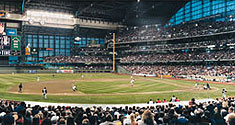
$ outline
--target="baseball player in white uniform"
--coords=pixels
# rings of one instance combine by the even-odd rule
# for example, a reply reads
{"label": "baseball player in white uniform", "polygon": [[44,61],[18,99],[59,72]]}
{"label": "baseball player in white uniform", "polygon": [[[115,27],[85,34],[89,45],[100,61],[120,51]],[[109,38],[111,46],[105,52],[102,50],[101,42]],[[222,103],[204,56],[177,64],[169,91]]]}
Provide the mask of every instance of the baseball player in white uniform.
{"label": "baseball player in white uniform", "polygon": [[225,88],[223,88],[222,93],[222,98],[225,99],[226,99],[226,95],[227,91]]}
{"label": "baseball player in white uniform", "polygon": [[75,92],[77,90],[77,86],[74,84],[72,88],[73,91]]}
{"label": "baseball player in white uniform", "polygon": [[40,80],[40,76],[37,77],[37,82],[41,81]]}
{"label": "baseball player in white uniform", "polygon": [[45,86],[43,90],[42,91],[44,100],[45,99],[47,99],[47,90]]}
{"label": "baseball player in white uniform", "polygon": [[81,78],[84,79],[84,75],[82,73]]}
{"label": "baseball player in white uniform", "polygon": [[198,82],[195,83],[195,88],[198,88]]}
{"label": "baseball player in white uniform", "polygon": [[133,88],[134,82],[136,80],[133,79],[131,79],[130,83]]}

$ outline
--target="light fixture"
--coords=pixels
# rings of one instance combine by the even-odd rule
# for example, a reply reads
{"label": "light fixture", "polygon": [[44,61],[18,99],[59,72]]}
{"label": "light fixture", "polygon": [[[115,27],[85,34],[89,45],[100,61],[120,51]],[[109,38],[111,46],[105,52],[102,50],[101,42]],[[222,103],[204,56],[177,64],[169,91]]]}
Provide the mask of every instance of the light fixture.
{"label": "light fixture", "polygon": [[34,21],[31,19],[28,20],[29,24],[33,24]]}
{"label": "light fixture", "polygon": [[82,39],[80,37],[76,37],[75,40],[76,41],[80,41]]}
{"label": "light fixture", "polygon": [[7,18],[11,17],[10,16],[9,12],[8,14],[7,12]]}
{"label": "light fixture", "polygon": [[44,25],[45,24],[44,20],[41,20],[40,23],[40,25]]}

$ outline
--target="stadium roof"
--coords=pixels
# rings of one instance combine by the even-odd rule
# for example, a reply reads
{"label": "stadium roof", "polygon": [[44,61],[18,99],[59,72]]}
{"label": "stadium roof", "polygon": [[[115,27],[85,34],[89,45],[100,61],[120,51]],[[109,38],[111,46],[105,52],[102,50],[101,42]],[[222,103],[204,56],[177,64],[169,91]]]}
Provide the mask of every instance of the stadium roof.
{"label": "stadium roof", "polygon": [[[24,6],[25,10],[30,9],[40,9],[52,11],[63,12],[73,13],[76,17],[83,18],[92,18],[116,22],[121,22],[125,24],[132,25],[139,25],[154,24],[165,23],[182,7],[190,0],[139,0],[141,1],[136,0],[20,0],[22,5],[23,1],[24,1]],[[2,0],[5,1],[16,1],[14,0]]]}

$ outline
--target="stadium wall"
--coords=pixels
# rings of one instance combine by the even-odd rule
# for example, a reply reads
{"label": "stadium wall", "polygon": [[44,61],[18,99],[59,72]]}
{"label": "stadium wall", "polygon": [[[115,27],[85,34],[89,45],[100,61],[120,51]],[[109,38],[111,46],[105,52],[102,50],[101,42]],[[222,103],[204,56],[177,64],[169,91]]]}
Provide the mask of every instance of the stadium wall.
{"label": "stadium wall", "polygon": [[120,66],[117,66],[117,72],[123,74],[131,74],[131,72],[127,71],[127,70]]}

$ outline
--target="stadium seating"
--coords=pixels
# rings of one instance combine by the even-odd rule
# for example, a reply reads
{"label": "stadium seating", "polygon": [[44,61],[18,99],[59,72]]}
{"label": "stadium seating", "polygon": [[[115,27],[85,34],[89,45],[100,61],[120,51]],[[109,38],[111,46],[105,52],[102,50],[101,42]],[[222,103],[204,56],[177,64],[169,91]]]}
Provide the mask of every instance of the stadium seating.
{"label": "stadium seating", "polygon": [[52,57],[46,57],[44,60],[44,62],[49,63],[111,63],[111,60],[109,58],[96,56],[54,56]]}
{"label": "stadium seating", "polygon": [[119,42],[124,42],[141,41],[145,40],[147,41],[156,40],[160,40],[176,38],[191,37],[193,37],[203,35],[211,35],[217,33],[233,31],[235,27],[234,26],[234,22],[232,21],[230,22],[208,22],[192,23],[188,23],[171,27],[157,26],[153,25],[153,26],[131,27],[126,29],[125,31],[120,33]]}
{"label": "stadium seating", "polygon": [[197,52],[185,53],[178,53],[160,54],[154,53],[156,54],[144,54],[134,55],[128,56],[121,58],[121,62],[149,62],[166,61],[164,62],[171,61],[177,61],[188,60],[186,61],[193,60],[216,60],[231,59],[231,60],[235,59],[235,55],[233,50],[229,51],[229,50],[225,51],[213,51],[209,53],[205,52],[201,52],[195,53]]}
{"label": "stadium seating", "polygon": [[167,65],[163,66],[155,65],[138,65],[134,66],[122,66],[126,69],[134,74],[148,74],[167,75],[171,75],[175,76],[186,75],[195,75],[214,76],[224,76],[228,77],[229,76],[234,77],[235,75],[235,67],[233,66],[210,66],[210,67],[199,65],[201,66],[188,66],[184,65],[172,66]]}
{"label": "stadium seating", "polygon": [[135,107],[137,106],[129,107],[128,106],[122,107],[108,107],[104,108],[95,106],[87,108],[80,107],[60,106],[46,106],[34,105],[36,106],[27,105],[23,102],[3,100],[0,101],[0,124],[7,125],[5,124],[40,125],[38,124],[46,125],[57,124],[61,125],[65,124],[70,125],[99,125],[112,125],[117,124],[130,125],[134,124],[143,125],[172,124],[209,124],[209,123],[216,124],[228,124],[232,125],[235,121],[235,112],[234,114],[235,101],[234,97],[230,97],[226,100],[220,99],[216,99],[216,101],[211,101],[197,104],[193,98],[187,105],[177,105],[170,103],[167,105],[152,105],[145,107]]}

